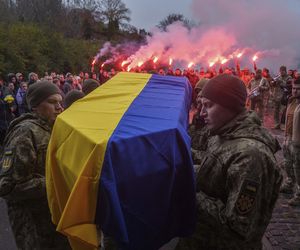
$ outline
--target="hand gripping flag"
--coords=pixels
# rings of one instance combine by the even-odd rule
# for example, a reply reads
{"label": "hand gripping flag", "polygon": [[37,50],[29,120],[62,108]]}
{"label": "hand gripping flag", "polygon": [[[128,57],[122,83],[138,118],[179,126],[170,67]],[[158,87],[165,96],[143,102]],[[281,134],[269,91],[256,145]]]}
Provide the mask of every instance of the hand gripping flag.
{"label": "hand gripping flag", "polygon": [[73,249],[79,250],[98,249],[101,232],[113,238],[119,245],[121,249],[151,250],[157,249],[174,237],[191,235],[195,224],[195,187],[194,174],[190,151],[190,139],[187,133],[188,118],[191,96],[191,88],[186,77],[161,76],[148,74],[120,73],[106,83],[75,103],[68,109],[58,116],[53,129],[47,153],[46,168],[46,180],[48,200],[53,222],[57,225],[57,230],[67,236]]}

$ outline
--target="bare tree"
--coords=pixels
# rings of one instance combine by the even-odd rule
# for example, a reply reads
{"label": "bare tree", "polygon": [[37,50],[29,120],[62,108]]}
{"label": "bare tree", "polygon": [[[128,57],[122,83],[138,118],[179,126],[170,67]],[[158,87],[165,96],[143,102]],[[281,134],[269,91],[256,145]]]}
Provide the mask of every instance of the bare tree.
{"label": "bare tree", "polygon": [[4,22],[10,21],[15,19],[15,12],[16,8],[15,1],[11,0],[0,0],[0,21],[6,21]]}
{"label": "bare tree", "polygon": [[100,0],[99,9],[99,13],[104,19],[108,26],[108,36],[111,37],[112,35],[120,30],[120,26],[122,26],[125,20],[125,22],[129,22],[130,20],[130,16],[129,16],[131,12],[121,0]]}
{"label": "bare tree", "polygon": [[33,22],[46,25],[55,29],[59,24],[63,20],[57,20],[62,17],[64,6],[62,0],[16,0],[17,15],[19,20]]}
{"label": "bare tree", "polygon": [[181,14],[169,14],[166,18],[159,22],[160,23],[156,26],[160,29],[164,31],[166,31],[168,26],[174,23],[175,22],[180,22],[186,27],[189,29],[194,26],[193,22],[187,19]]}

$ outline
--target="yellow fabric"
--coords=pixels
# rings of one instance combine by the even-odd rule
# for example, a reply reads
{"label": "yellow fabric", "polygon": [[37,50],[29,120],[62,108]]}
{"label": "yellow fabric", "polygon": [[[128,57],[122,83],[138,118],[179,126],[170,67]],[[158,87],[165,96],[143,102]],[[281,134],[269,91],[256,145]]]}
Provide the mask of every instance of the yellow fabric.
{"label": "yellow fabric", "polygon": [[124,114],[133,101],[140,93],[147,83],[151,75],[147,74],[120,73],[106,83],[75,103],[68,109],[58,116],[53,129],[47,152],[46,167],[46,184],[48,200],[53,222],[57,225],[57,230],[67,236],[73,249],[83,250],[96,249],[99,245],[100,238],[97,233],[96,225],[94,223],[96,208],[98,185],[107,144],[110,137]]}

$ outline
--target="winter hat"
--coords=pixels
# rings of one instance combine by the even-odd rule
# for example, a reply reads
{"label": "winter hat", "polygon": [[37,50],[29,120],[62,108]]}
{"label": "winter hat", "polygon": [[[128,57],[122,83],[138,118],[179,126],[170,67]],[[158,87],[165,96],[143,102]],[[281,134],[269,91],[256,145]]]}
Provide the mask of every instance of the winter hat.
{"label": "winter hat", "polygon": [[91,79],[86,79],[83,84],[82,90],[86,96],[88,94],[91,92],[99,86],[100,86],[99,82],[97,80]]}
{"label": "winter hat", "polygon": [[205,85],[209,80],[210,79],[205,78],[201,78],[203,79],[200,79],[197,83],[195,87],[195,90],[201,91]]}
{"label": "winter hat", "polygon": [[26,98],[27,102],[31,108],[38,106],[39,104],[50,96],[56,94],[61,94],[59,88],[54,84],[48,81],[44,80],[39,82],[38,82],[31,85],[30,86],[27,91]]}
{"label": "winter hat", "polygon": [[226,74],[221,74],[209,80],[202,90],[202,96],[220,105],[237,113],[239,113],[244,110],[247,94],[246,88],[243,82],[238,78],[234,76]]}
{"label": "winter hat", "polygon": [[71,104],[72,104],[76,101],[84,97],[85,95],[84,93],[78,90],[74,89],[74,90],[69,91],[65,97],[64,103],[65,108],[67,108],[71,106]]}

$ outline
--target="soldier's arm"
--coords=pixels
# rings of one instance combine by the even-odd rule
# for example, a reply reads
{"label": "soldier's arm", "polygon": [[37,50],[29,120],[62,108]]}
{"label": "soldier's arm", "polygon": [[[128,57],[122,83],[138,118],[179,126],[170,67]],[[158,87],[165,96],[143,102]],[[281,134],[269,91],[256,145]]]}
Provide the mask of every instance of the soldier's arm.
{"label": "soldier's arm", "polygon": [[266,78],[265,80],[264,78],[262,86],[260,86],[263,91],[267,91],[269,88],[269,84]]}
{"label": "soldier's arm", "polygon": [[[46,196],[45,183],[45,177],[42,175],[36,173],[35,166],[37,158],[37,154],[33,136],[30,130],[24,130],[20,129],[20,130],[10,136],[12,137],[5,146],[5,150],[10,150],[11,154],[9,158],[8,157],[5,163],[9,165],[6,166],[6,172],[2,174],[3,176],[2,187],[0,185],[0,188],[5,187],[5,193],[1,194],[5,199],[22,200],[38,198]],[[4,164],[2,161],[1,164]]]}
{"label": "soldier's arm", "polygon": [[238,237],[249,239],[255,231],[257,227],[257,216],[261,211],[261,178],[260,174],[261,164],[263,164],[263,160],[259,159],[259,155],[250,154],[246,155],[242,155],[234,160],[231,164],[229,170],[227,187],[228,199],[225,203],[218,199],[209,196],[202,192],[197,193],[198,216],[201,222],[209,224],[217,230],[221,230],[222,234],[234,234]]}

